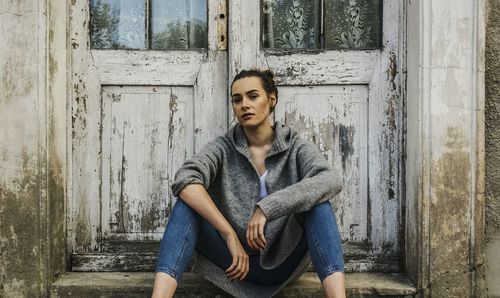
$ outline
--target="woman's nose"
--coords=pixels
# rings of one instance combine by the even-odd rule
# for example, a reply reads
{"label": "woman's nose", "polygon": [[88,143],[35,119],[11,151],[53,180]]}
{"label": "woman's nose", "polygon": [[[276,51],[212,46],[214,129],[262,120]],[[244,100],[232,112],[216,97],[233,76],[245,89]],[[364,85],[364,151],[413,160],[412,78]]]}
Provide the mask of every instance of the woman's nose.
{"label": "woman's nose", "polygon": [[249,99],[247,97],[243,97],[242,100],[241,104],[242,108],[248,108],[249,106]]}

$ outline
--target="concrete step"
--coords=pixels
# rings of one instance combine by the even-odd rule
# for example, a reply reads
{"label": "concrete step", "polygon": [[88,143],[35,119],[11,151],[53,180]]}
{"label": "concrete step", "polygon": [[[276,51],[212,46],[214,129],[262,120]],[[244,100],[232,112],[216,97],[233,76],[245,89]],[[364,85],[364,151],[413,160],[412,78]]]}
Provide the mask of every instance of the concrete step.
{"label": "concrete step", "polygon": [[[60,277],[51,287],[51,297],[129,297],[150,297],[155,273],[149,272],[68,272]],[[403,274],[395,273],[347,273],[346,278],[346,285],[348,297],[415,297],[417,290]],[[176,297],[232,297],[196,274],[185,272],[183,279],[176,292]],[[320,282],[316,274],[312,272],[307,272],[300,278],[283,289],[276,297],[324,297]]]}
{"label": "concrete step", "polygon": [[[59,278],[51,287],[51,297],[139,297],[151,297],[153,279],[154,274],[150,272],[68,272]],[[347,273],[346,278],[346,284],[348,297],[413,297],[418,293],[409,280],[399,273]],[[184,273],[182,281],[177,290],[176,297],[232,297],[196,274],[190,273]],[[316,274],[312,272],[307,272],[300,278],[283,289],[276,297],[324,297],[320,282]]]}

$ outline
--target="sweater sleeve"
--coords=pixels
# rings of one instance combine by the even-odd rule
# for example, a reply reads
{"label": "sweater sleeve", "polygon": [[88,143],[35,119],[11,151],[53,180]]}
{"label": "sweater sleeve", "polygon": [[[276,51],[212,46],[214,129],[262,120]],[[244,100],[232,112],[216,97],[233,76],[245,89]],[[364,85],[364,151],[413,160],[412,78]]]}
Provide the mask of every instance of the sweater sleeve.
{"label": "sweater sleeve", "polygon": [[208,189],[214,180],[220,168],[222,157],[222,145],[218,143],[216,139],[204,145],[197,154],[186,160],[184,162],[180,168],[176,172],[174,180],[171,186],[172,194],[176,197],[178,197],[183,188],[189,184],[199,184],[203,185],[205,189]]}
{"label": "sweater sleeve", "polygon": [[297,151],[296,161],[298,165],[302,179],[298,182],[271,194],[257,203],[269,221],[280,217],[286,215],[310,210],[313,206],[328,200],[332,198],[342,190],[342,181],[340,175],[333,170],[327,160],[321,154],[314,143],[305,141]]}

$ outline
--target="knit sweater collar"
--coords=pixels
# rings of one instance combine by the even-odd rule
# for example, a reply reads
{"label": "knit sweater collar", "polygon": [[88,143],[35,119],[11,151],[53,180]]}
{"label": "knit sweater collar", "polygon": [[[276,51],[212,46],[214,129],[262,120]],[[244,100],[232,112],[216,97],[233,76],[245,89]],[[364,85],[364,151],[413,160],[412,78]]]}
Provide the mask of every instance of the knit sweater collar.
{"label": "knit sweater collar", "polygon": [[[272,146],[270,150],[265,157],[268,157],[277,154],[286,150],[293,144],[293,142],[297,135],[291,128],[280,121],[276,121],[272,127],[275,132],[275,135]],[[228,130],[227,134],[228,138],[232,141],[236,149],[242,154],[250,159],[251,159],[251,155],[249,151],[247,140],[244,133],[243,129],[239,123],[237,123]]]}

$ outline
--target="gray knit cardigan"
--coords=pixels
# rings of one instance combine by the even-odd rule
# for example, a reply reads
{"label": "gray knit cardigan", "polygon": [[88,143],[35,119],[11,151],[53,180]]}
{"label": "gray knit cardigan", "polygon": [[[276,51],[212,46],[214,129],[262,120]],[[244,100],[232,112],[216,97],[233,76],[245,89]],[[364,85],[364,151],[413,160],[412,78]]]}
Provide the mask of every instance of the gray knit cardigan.
{"label": "gray knit cardigan", "polygon": [[[315,144],[299,137],[296,131],[278,121],[273,124],[275,135],[272,146],[265,159],[265,165],[268,173],[264,181],[269,195],[260,201],[260,181],[258,172],[249,152],[247,141],[242,128],[237,122],[223,136],[219,136],[202,147],[198,153],[186,160],[176,174],[172,187],[173,196],[178,197],[181,190],[188,184],[199,184],[203,185],[218,208],[236,232],[247,254],[260,254],[261,267],[268,269],[275,268],[284,261],[296,247],[302,235],[302,229],[293,214],[309,210],[316,204],[332,199],[342,188],[341,178],[331,167],[328,162],[320,153]],[[297,278],[306,271],[311,262],[308,252],[292,275],[284,283],[274,286],[261,286],[243,281],[231,281],[225,276],[225,272],[200,254],[195,251],[195,260],[192,271],[198,273],[228,293],[237,297],[270,297],[275,294],[288,283]],[[259,252],[251,249],[246,240],[247,223],[255,211],[256,206],[260,207],[268,219],[265,228],[266,248]]]}

